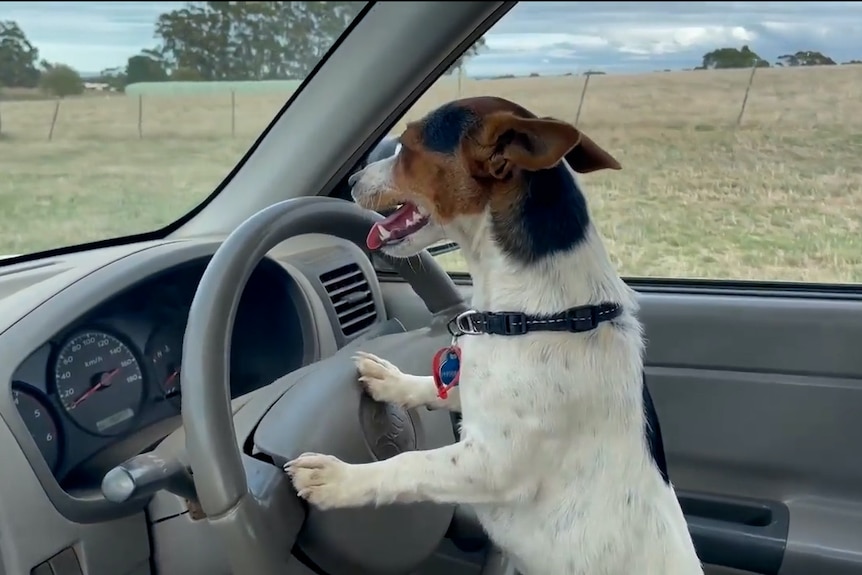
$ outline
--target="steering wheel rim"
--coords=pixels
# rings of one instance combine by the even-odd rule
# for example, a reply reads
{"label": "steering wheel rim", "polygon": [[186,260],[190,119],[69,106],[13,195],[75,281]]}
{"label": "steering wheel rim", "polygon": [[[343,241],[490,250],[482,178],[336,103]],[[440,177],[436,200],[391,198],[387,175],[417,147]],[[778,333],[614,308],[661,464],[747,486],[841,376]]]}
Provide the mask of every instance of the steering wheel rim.
{"label": "steering wheel rim", "polygon": [[[239,301],[250,275],[267,252],[291,237],[307,233],[325,233],[346,239],[362,246],[368,230],[381,216],[344,200],[322,197],[307,197],[288,200],[273,205],[252,216],[232,232],[215,253],[201,279],[191,306],[183,346],[183,375],[182,416],[186,439],[186,450],[202,510],[210,518],[231,516],[243,519],[243,529],[222,530],[230,560],[235,561],[230,549],[257,548],[254,571],[263,575],[284,573],[284,558],[274,547],[285,543],[272,541],[265,520],[266,512],[250,493],[240,448],[237,444],[229,393],[229,363],[232,331]],[[451,279],[427,252],[422,252],[418,266],[412,266],[405,260],[388,258],[389,262],[423,300],[432,314],[449,314],[465,305]],[[246,571],[249,567],[247,561],[242,563]]]}

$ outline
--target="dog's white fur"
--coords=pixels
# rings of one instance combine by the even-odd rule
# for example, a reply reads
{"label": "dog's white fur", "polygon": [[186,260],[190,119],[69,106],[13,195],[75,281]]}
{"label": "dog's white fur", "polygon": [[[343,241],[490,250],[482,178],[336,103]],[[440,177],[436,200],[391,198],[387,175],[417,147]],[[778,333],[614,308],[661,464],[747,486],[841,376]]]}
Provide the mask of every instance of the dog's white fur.
{"label": "dog's white fur", "polygon": [[[393,256],[409,256],[446,237],[459,243],[473,277],[475,309],[550,314],[576,306],[610,301],[624,305],[623,316],[586,334],[536,332],[517,337],[465,336],[459,340],[463,353],[459,391],[444,402],[438,398],[431,378],[405,374],[385,360],[363,353],[356,358],[362,382],[375,399],[415,407],[420,405],[462,411],[462,440],[454,445],[423,452],[408,452],[381,462],[353,466],[327,455],[306,454],[286,466],[300,495],[321,508],[417,501],[472,505],[492,541],[510,555],[523,575],[698,575],[703,573],[674,491],[662,480],[645,443],[642,392],[642,328],[635,316],[637,298],[616,273],[594,227],[577,248],[526,269],[508,259],[491,238],[489,213],[462,218],[445,227],[433,222],[403,242],[384,249]],[[374,205],[373,195],[391,184],[392,158],[368,166],[357,178],[353,196],[364,205]]]}

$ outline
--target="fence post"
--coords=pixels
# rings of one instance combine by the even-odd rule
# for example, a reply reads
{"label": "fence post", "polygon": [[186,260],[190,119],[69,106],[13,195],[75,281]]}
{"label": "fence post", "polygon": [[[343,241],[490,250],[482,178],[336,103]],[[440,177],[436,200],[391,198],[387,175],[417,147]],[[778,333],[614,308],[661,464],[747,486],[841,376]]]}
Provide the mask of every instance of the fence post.
{"label": "fence post", "polygon": [[142,123],[143,125],[143,101],[142,94],[139,94],[138,99],[138,106],[137,127],[139,139],[143,139]]}
{"label": "fence post", "polygon": [[231,91],[231,136],[235,138],[235,130],[236,126],[235,117],[235,91],[233,88]]}
{"label": "fence post", "polygon": [[48,137],[48,142],[52,141],[54,131],[59,112],[61,100],[59,97],[56,101],[50,126]]}
{"label": "fence post", "polygon": [[748,82],[741,105],[741,107],[737,119],[736,123],[736,127],[740,127],[743,117],[755,75],[757,68],[758,61],[755,61],[752,67]]}
{"label": "fence post", "polygon": [[584,82],[576,114],[575,122],[575,126],[577,127],[581,113],[590,78],[592,74],[591,75],[588,71],[585,75],[585,82]]}

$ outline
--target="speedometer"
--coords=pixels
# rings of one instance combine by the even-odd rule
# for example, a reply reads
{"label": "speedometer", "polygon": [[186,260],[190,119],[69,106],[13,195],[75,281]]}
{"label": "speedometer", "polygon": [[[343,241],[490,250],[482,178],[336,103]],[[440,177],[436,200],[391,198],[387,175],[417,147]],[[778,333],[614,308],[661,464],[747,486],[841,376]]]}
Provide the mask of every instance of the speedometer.
{"label": "speedometer", "polygon": [[71,419],[84,430],[97,435],[116,435],[129,429],[138,413],[143,399],[144,387],[143,375],[138,361],[130,348],[116,337],[102,331],[88,330],[71,336],[59,350],[54,364],[54,377],[57,393],[61,404]]}

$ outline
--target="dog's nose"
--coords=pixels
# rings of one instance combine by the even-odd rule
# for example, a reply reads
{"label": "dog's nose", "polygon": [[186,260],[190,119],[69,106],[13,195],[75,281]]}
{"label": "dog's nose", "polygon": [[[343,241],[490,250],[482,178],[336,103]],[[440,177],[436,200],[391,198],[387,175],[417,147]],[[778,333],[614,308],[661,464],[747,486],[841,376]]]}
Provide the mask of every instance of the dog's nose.
{"label": "dog's nose", "polygon": [[351,175],[348,179],[348,186],[353,187],[358,181],[361,177],[363,170],[359,170]]}

